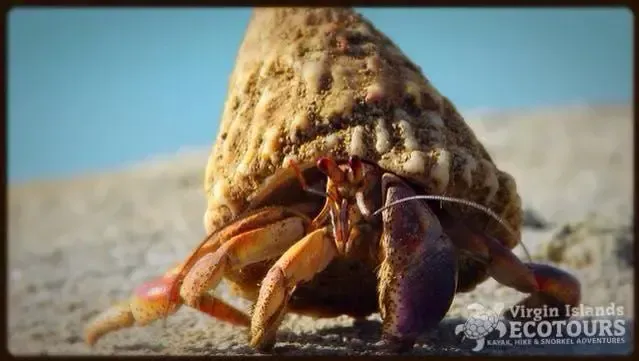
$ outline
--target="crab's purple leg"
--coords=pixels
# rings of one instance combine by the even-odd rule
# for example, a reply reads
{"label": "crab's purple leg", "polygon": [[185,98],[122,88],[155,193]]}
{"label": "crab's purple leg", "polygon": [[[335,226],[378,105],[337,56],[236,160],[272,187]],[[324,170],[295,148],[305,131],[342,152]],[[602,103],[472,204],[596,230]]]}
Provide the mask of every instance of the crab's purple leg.
{"label": "crab's purple leg", "polygon": [[[538,284],[538,290],[532,293],[518,304],[517,306],[523,306],[524,309],[557,309],[556,313],[548,311],[546,319],[564,319],[572,317],[570,312],[566,312],[567,307],[577,307],[581,299],[581,286],[579,281],[572,275],[563,270],[550,265],[535,263],[526,263],[527,268],[531,270]],[[504,311],[504,316],[510,319],[515,319],[519,318],[516,311],[513,314],[512,310],[517,310],[517,307],[513,307]]]}
{"label": "crab's purple leg", "polygon": [[[569,314],[565,312],[566,307],[572,307],[577,306],[581,298],[581,287],[579,282],[576,278],[565,271],[553,266],[535,263],[523,263],[508,249],[496,240],[488,236],[483,235],[490,250],[491,261],[488,273],[499,282],[530,295],[517,305],[530,309],[537,308],[541,309],[548,308],[558,308],[558,317],[552,316],[548,318],[568,318]],[[516,307],[506,309],[504,316],[511,319],[517,316],[510,311],[518,309]],[[555,313],[548,313],[549,316]]]}
{"label": "crab's purple leg", "polygon": [[[455,294],[457,278],[457,259],[455,247],[443,230],[438,220],[424,201],[402,203],[382,211],[383,225],[383,233],[381,243],[383,258],[379,272],[379,302],[383,325],[382,343],[392,351],[399,352],[409,350],[419,335],[434,328],[443,319],[451,304]],[[395,175],[384,174],[382,178],[382,187],[386,204],[414,195],[414,191]]]}
{"label": "crab's purple leg", "polygon": [[534,275],[510,250],[503,246],[496,240],[480,232],[472,230],[463,222],[456,219],[443,209],[433,209],[439,220],[445,232],[460,251],[482,262],[486,262],[488,274],[497,281],[505,285],[513,288],[521,292],[530,293],[537,291],[538,287]]}
{"label": "crab's purple leg", "polygon": [[[464,223],[454,219],[443,210],[435,210],[445,231],[457,246],[468,252],[473,253],[486,261],[488,272],[496,281],[524,293],[530,293],[528,297],[518,304],[526,308],[558,308],[559,319],[566,316],[566,306],[576,306],[580,301],[580,283],[575,277],[560,269],[549,265],[533,263],[524,263],[520,260],[508,249],[497,240],[481,232],[469,229]],[[516,318],[512,310],[518,310],[517,306],[506,310],[504,315],[509,318]],[[484,247],[488,251],[477,255],[476,251]],[[471,244],[473,247],[463,247]]]}

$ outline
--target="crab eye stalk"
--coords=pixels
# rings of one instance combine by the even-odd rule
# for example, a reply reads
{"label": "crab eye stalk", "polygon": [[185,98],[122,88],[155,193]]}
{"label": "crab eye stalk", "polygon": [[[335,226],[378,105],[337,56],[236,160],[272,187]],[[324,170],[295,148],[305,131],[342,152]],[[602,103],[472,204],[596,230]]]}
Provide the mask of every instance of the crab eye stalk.
{"label": "crab eye stalk", "polygon": [[317,168],[328,177],[336,184],[340,184],[344,183],[346,177],[343,171],[339,169],[336,163],[332,158],[326,157],[321,157],[317,162]]}

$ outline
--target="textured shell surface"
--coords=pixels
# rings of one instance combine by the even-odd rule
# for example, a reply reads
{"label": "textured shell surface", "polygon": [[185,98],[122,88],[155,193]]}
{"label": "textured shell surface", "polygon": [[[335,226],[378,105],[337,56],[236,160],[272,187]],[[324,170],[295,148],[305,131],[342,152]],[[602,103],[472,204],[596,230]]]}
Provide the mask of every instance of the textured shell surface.
{"label": "textured shell surface", "polygon": [[218,135],[207,165],[205,180],[208,204],[205,220],[208,229],[219,227],[246,210],[253,199],[274,179],[289,171],[288,161],[293,160],[304,167],[312,166],[320,155],[343,159],[356,155],[423,188],[424,193],[462,198],[485,205],[505,220],[514,234],[485,214],[468,207],[450,206],[455,212],[472,221],[511,248],[518,242],[522,217],[521,204],[514,180],[509,174],[498,169],[485,149],[450,100],[440,94],[416,65],[409,60],[395,44],[361,15],[349,8],[260,8],[254,10],[236,59],[235,67],[230,79]]}

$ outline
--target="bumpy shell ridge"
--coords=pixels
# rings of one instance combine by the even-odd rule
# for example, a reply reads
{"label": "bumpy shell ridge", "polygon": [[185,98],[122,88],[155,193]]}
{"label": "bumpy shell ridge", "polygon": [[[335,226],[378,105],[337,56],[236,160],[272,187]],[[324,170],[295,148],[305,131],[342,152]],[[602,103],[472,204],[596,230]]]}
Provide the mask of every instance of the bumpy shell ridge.
{"label": "bumpy shell ridge", "polygon": [[506,220],[516,234],[511,234],[487,216],[466,207],[457,210],[475,219],[508,246],[513,247],[520,237],[521,207],[514,180],[510,175],[497,169],[489,155],[451,102],[440,94],[416,66],[400,51],[396,45],[359,14],[347,8],[261,8],[254,11],[239,51],[231,78],[218,136],[206,169],[205,186],[209,202],[205,223],[210,227],[220,226],[245,210],[251,199],[277,170],[287,166],[289,158],[301,163],[313,163],[319,156],[330,155],[342,160],[355,154],[424,187],[426,193],[458,197],[485,204]]}

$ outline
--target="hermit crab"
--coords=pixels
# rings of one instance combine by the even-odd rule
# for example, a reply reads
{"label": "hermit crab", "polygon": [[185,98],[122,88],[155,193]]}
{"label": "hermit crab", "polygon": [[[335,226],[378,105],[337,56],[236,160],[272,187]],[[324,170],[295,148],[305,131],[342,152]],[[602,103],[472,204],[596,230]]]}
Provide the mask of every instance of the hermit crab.
{"label": "hermit crab", "polygon": [[[288,311],[322,318],[346,315],[359,319],[379,311],[383,322],[381,343],[396,351],[410,350],[419,335],[432,329],[443,319],[456,293],[469,291],[489,277],[529,295],[522,303],[529,307],[578,304],[581,286],[572,275],[547,265],[521,262],[511,251],[519,242],[522,210],[514,179],[496,165],[449,99],[441,95],[416,66],[385,36],[359,14],[347,8],[261,8],[254,11],[236,60],[218,136],[206,168],[205,189],[209,203],[203,220],[208,235],[186,260],[160,277],[137,288],[132,298],[101,313],[86,329],[86,341],[91,344],[108,332],[161,319],[185,304],[226,322],[249,327],[249,345],[264,351],[275,345],[277,328]],[[255,303],[249,316],[210,294],[224,277],[239,295]]]}

